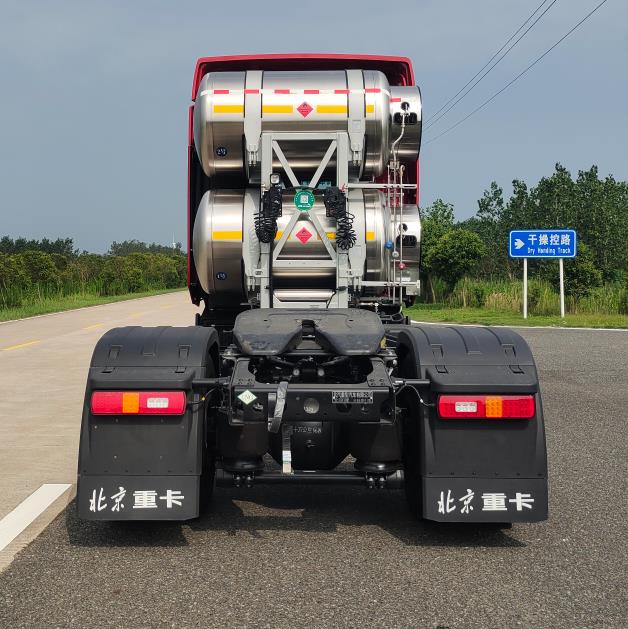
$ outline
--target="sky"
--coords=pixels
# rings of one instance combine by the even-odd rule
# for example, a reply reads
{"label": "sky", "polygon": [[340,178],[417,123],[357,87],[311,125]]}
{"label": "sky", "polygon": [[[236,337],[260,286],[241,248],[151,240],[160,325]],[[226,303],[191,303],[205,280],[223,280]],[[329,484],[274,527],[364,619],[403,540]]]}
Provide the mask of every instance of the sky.
{"label": "sky", "polygon": [[[185,240],[187,115],[196,58],[210,55],[301,52],[331,52],[410,56],[423,97],[425,122],[480,69],[539,4],[540,0],[407,0],[403,3],[366,0],[301,0],[218,2],[147,0],[95,2],[0,0],[0,235],[40,238],[72,237],[79,248],[105,252],[111,242],[134,238],[163,243]],[[495,179],[509,195],[514,177],[533,184],[560,162],[574,173],[597,163],[602,174],[628,180],[628,80],[628,1],[610,0],[572,35],[512,87],[468,121],[432,143],[425,142],[460,119],[514,77],[590,11],[600,0],[559,0],[514,50],[440,122],[423,134],[421,206],[440,198],[453,203],[459,220],[473,215],[483,191]]]}

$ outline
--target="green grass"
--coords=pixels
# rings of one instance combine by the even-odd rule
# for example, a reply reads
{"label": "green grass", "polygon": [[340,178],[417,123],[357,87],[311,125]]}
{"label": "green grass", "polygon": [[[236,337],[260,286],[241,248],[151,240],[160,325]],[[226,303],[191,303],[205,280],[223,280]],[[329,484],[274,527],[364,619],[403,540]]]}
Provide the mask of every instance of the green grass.
{"label": "green grass", "polygon": [[72,294],[63,296],[38,297],[29,303],[19,307],[0,309],[0,321],[9,321],[39,315],[110,303],[175,292],[184,290],[180,288],[174,289],[160,289],[141,292],[110,296],[103,296],[88,292]]}
{"label": "green grass", "polygon": [[578,327],[607,328],[628,328],[628,315],[612,314],[567,314],[564,320],[557,315],[529,315],[527,320],[520,314],[507,311],[468,307],[464,308],[449,307],[443,304],[418,304],[405,309],[405,313],[415,321],[434,322],[445,322],[490,325],[533,326]]}

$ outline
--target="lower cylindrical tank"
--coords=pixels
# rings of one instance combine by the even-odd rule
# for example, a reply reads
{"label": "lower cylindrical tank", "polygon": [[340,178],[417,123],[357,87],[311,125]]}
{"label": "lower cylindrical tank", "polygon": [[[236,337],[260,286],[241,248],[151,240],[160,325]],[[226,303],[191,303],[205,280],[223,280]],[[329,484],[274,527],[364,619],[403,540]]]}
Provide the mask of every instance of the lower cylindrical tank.
{"label": "lower cylindrical tank", "polygon": [[[245,240],[250,248],[259,246],[254,227],[254,216],[259,207],[259,192],[255,189],[240,190],[210,190],[205,193],[195,215],[192,237],[193,262],[202,288],[216,306],[237,306],[248,300],[244,259],[252,253],[243,249]],[[418,279],[420,235],[420,220],[417,206],[405,206],[396,210],[397,221],[394,225],[383,192],[371,189],[363,189],[347,205],[348,212],[354,215],[354,229],[361,238],[355,245],[365,247],[366,258],[363,279],[371,281],[393,281],[395,272],[399,275],[399,266],[394,267],[391,249],[386,248],[387,242],[401,252],[405,268],[402,272],[404,278]],[[294,226],[277,259],[313,262],[329,258],[323,239],[307,216],[314,213],[335,250],[336,219],[328,217],[321,190],[314,190],[314,206],[300,217]],[[326,291],[335,289],[336,269],[328,266],[276,264],[272,271],[274,289],[296,291],[302,289]],[[293,191],[284,191],[282,195],[283,212],[277,221],[276,247],[284,232],[295,210]],[[379,289],[368,289],[367,294],[378,294]]]}

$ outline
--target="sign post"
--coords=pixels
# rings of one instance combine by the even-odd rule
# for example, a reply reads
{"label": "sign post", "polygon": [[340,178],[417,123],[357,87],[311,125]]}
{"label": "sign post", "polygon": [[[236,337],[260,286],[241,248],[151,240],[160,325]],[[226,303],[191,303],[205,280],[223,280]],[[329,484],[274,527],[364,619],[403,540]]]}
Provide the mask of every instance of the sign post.
{"label": "sign post", "polygon": [[514,230],[510,232],[509,243],[509,257],[514,258],[523,258],[523,317],[527,319],[528,309],[528,258],[547,258],[559,260],[560,308],[561,319],[565,317],[564,278],[564,258],[575,258],[577,253],[577,235],[575,230],[565,229],[551,229],[547,230]]}
{"label": "sign post", "polygon": [[564,285],[564,271],[563,258],[559,258],[559,273],[560,295],[560,308],[561,318],[564,319],[565,315]]}
{"label": "sign post", "polygon": [[524,275],[523,284],[523,318],[527,320],[528,312],[528,269],[527,258],[523,258],[523,277]]}

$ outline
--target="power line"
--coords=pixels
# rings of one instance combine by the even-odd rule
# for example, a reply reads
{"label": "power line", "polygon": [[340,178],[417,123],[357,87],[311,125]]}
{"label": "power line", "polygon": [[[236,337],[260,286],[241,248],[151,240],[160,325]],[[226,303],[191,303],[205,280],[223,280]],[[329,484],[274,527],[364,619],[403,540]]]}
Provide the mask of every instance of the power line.
{"label": "power line", "polygon": [[608,0],[603,0],[555,43],[526,68],[502,88],[463,118],[447,129],[436,136],[426,141],[426,145],[431,143],[450,132],[486,106],[523,76],[571,34],[600,8]]}
{"label": "power line", "polygon": [[[438,116],[435,114],[425,128],[427,130],[441,119],[474,89],[510,52],[532,29],[552,7],[558,0],[553,0],[532,23],[497,60],[494,64],[489,67],[467,90],[444,111]],[[519,30],[528,22],[547,0],[545,0],[526,21]],[[509,43],[507,42],[493,58]],[[472,79],[467,85],[473,81]],[[516,35],[516,32],[511,39]]]}
{"label": "power line", "polygon": [[435,117],[471,83],[476,79],[504,49],[525,26],[548,0],[543,0],[541,3],[533,12],[519,27],[502,46],[489,60],[459,91],[445,102],[431,117]]}

